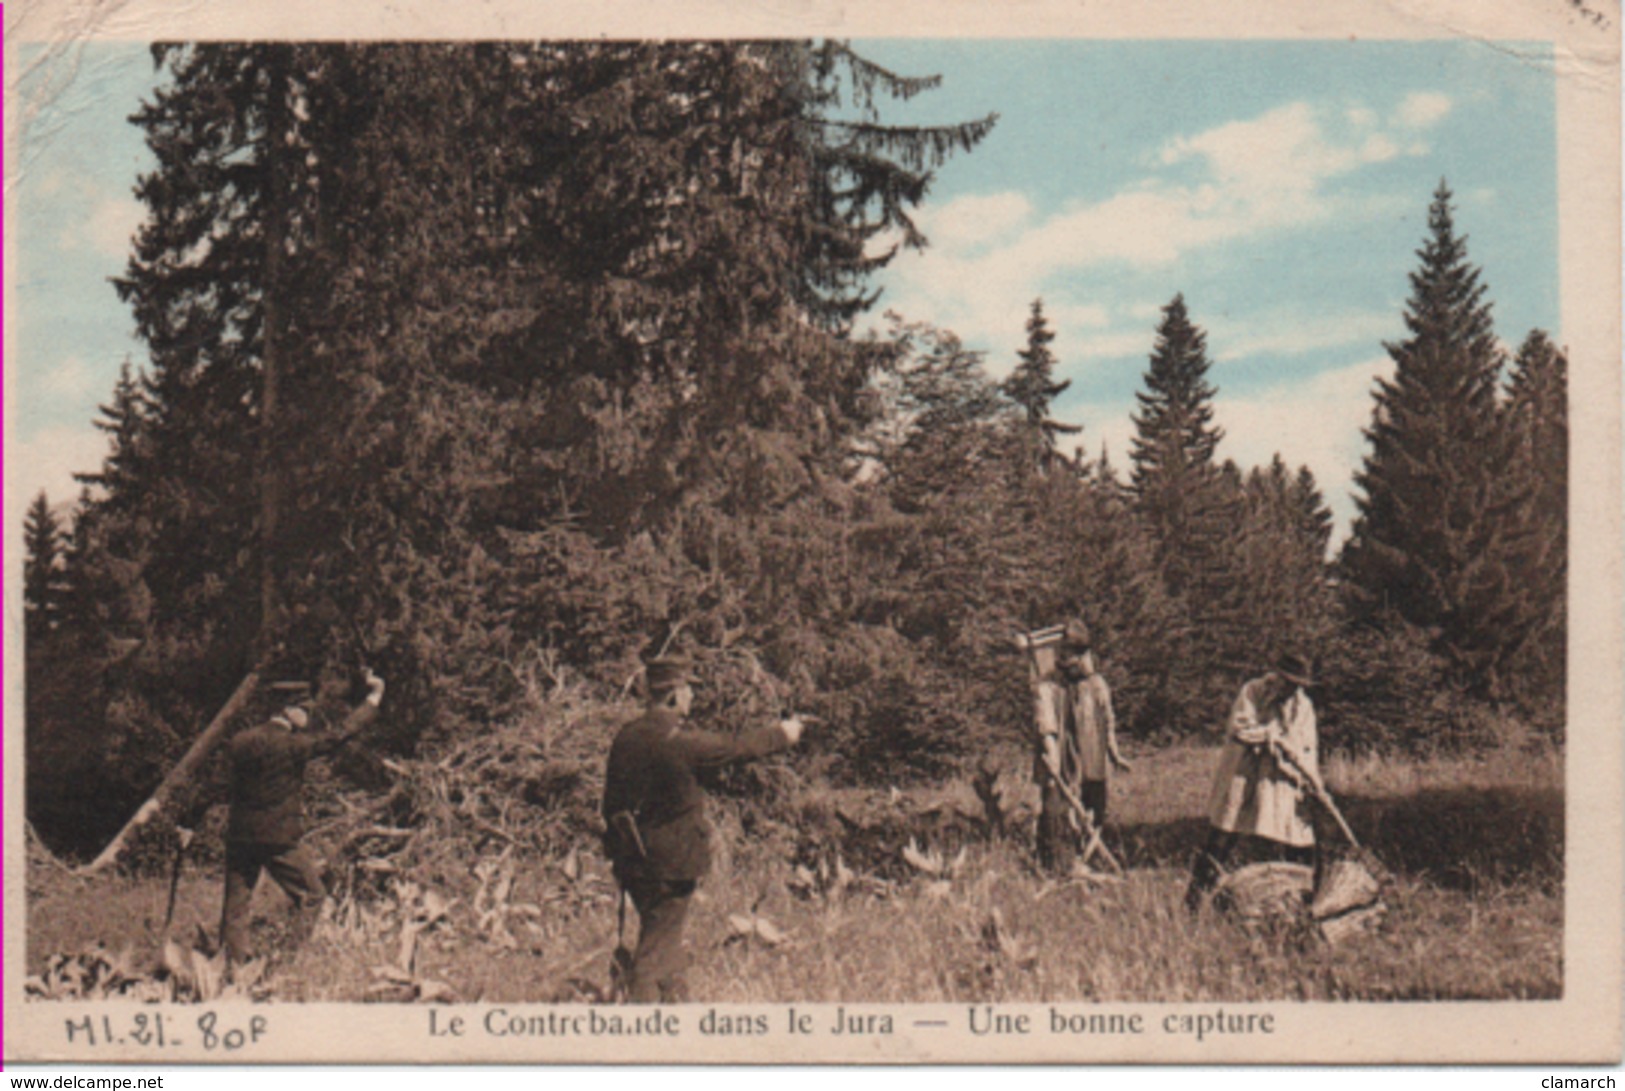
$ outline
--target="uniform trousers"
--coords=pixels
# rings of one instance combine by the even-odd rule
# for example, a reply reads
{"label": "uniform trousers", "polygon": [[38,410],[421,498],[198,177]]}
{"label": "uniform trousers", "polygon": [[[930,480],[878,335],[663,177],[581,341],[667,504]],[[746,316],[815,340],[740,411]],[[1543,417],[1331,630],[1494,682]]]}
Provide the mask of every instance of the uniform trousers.
{"label": "uniform trousers", "polygon": [[261,872],[265,870],[293,901],[295,909],[293,940],[295,944],[303,942],[313,926],[325,892],[314,856],[301,844],[251,842],[232,840],[227,842],[224,904],[222,913],[221,940],[229,958],[234,961],[246,961],[253,956],[250,925],[252,895]]}
{"label": "uniform trousers", "polygon": [[639,934],[628,983],[628,1000],[634,1003],[680,1003],[686,999],[685,973],[688,960],[683,941],[683,934],[696,881],[629,878],[623,885],[639,914]]}

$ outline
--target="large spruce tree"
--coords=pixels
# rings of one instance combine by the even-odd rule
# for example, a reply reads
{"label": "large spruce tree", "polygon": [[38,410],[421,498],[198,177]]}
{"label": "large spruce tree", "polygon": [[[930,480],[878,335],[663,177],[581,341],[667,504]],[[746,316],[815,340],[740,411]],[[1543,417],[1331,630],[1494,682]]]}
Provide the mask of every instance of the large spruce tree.
{"label": "large spruce tree", "polygon": [[1496,401],[1502,361],[1479,269],[1468,261],[1465,237],[1456,233],[1449,187],[1441,181],[1429,210],[1429,235],[1419,252],[1404,318],[1409,337],[1386,346],[1395,366],[1394,378],[1379,380],[1372,423],[1365,433],[1371,447],[1357,476],[1359,514],[1341,560],[1355,619],[1397,618],[1430,634],[1463,683],[1482,693],[1503,693],[1508,660],[1528,637],[1528,566],[1537,561],[1525,509],[1529,499],[1527,484],[1509,470],[1511,442]]}
{"label": "large spruce tree", "polygon": [[777,514],[835,491],[848,468],[846,440],[871,412],[868,379],[886,350],[849,332],[874,295],[868,280],[892,255],[874,242],[893,231],[905,246],[925,245],[911,218],[938,163],[980,141],[994,121],[903,129],[884,123],[884,103],[926,92],[938,81],[897,76],[835,42],[553,42],[435,45],[205,44],[157,50],[166,81],[135,117],[159,163],[137,188],[150,213],[120,288],[152,353],[139,393],[122,399],[138,438],[98,476],[85,538],[144,599],[141,636],[162,653],[149,687],[171,723],[197,722],[267,644],[286,648],[282,669],[302,674],[367,655],[424,721],[443,703],[485,720],[501,708],[501,664],[527,643],[551,643],[572,660],[624,674],[624,659],[683,617],[696,640],[718,642],[753,594],[765,619],[806,562],[793,534],[770,531]]}
{"label": "large spruce tree", "polygon": [[1158,555],[1171,591],[1183,595],[1198,577],[1206,555],[1211,552],[1224,495],[1213,459],[1223,431],[1213,424],[1213,399],[1216,391],[1207,381],[1206,333],[1191,321],[1181,293],[1164,307],[1144,380],[1146,389],[1135,394],[1140,406],[1133,418],[1136,430],[1131,442],[1131,483],[1138,507],[1158,544]]}
{"label": "large spruce tree", "polygon": [[1163,309],[1134,419],[1136,431],[1131,441],[1131,487],[1137,511],[1156,546],[1158,566],[1168,591],[1183,610],[1185,639],[1172,644],[1156,690],[1170,720],[1185,728],[1203,720],[1233,682],[1234,675],[1256,665],[1256,634],[1248,630],[1245,602],[1248,594],[1236,545],[1245,513],[1242,475],[1235,466],[1215,464],[1215,452],[1223,433],[1213,422],[1215,388],[1207,381],[1206,333],[1190,319],[1183,295],[1177,295]]}

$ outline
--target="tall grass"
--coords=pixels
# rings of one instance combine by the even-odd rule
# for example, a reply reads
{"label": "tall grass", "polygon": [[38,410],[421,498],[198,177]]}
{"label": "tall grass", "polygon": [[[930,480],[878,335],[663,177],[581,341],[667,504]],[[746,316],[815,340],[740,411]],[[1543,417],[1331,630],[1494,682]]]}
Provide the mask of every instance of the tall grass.
{"label": "tall grass", "polygon": [[[974,842],[954,879],[864,883],[837,897],[799,895],[790,888],[789,830],[773,830],[722,807],[720,866],[698,895],[689,930],[691,996],[709,1002],[1142,1001],[1341,999],[1546,998],[1562,994],[1562,756],[1524,752],[1422,761],[1333,760],[1326,773],[1357,832],[1394,871],[1382,928],[1334,947],[1288,935],[1251,935],[1217,914],[1188,915],[1182,903],[1188,859],[1202,831],[1202,810],[1215,753],[1183,746],[1138,756],[1135,772],[1112,783],[1111,841],[1130,866],[1120,883],[1061,884],[1035,873],[1024,827],[1012,839]],[[589,998],[604,985],[615,934],[615,898],[601,861],[591,859],[566,891],[552,861],[531,860],[521,869],[513,900],[540,905],[542,916],[512,930],[518,947],[496,947],[460,913],[424,936],[416,971],[451,985],[464,1000],[540,1001]],[[40,877],[30,897],[30,964],[93,939],[147,946],[163,910],[163,881]],[[329,926],[275,968],[273,984],[281,1000],[354,1000],[363,998],[374,968],[394,958],[388,932],[359,936]],[[192,875],[182,883],[176,927],[213,926],[219,910],[217,877]],[[968,788],[954,785],[894,800],[904,811],[931,802],[972,810]],[[787,936],[773,947],[756,935],[740,938],[729,918],[756,912]],[[283,909],[267,883],[256,896],[263,928],[273,932]],[[1017,768],[1005,780],[1031,800]]]}

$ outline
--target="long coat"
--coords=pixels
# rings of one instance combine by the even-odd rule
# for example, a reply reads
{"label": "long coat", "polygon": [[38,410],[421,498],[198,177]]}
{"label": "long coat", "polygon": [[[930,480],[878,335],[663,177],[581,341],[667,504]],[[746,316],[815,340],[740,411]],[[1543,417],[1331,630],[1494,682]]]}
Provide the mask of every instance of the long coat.
{"label": "long coat", "polygon": [[[654,708],[622,728],[613,741],[608,760],[602,811],[608,830],[604,845],[622,882],[638,879],[673,881],[698,880],[710,870],[710,828],[705,812],[705,795],[698,778],[699,771],[731,762],[758,758],[790,746],[789,738],[776,724],[735,736],[684,728],[680,717],[674,710]],[[622,811],[633,815],[645,853],[640,859],[634,846],[621,842],[614,819]]]}
{"label": "long coat", "polygon": [[1050,775],[1045,758],[1046,754],[1052,755],[1060,768],[1063,782],[1076,794],[1084,781],[1104,781],[1109,778],[1110,766],[1109,755],[1115,735],[1115,721],[1109,686],[1098,672],[1072,685],[1055,678],[1042,679],[1035,688],[1035,717],[1038,733],[1034,770],[1034,780],[1042,784]]}
{"label": "long coat", "polygon": [[1278,715],[1262,722],[1256,698],[1264,680],[1255,678],[1244,685],[1232,709],[1227,726],[1227,739],[1220,759],[1209,805],[1210,826],[1222,831],[1254,835],[1288,845],[1306,847],[1314,845],[1314,835],[1305,794],[1289,774],[1283,771],[1266,746],[1243,743],[1236,734],[1261,724],[1277,738],[1277,744],[1294,755],[1305,769],[1318,776],[1318,744],[1315,713],[1308,695],[1299,687],[1281,703]]}

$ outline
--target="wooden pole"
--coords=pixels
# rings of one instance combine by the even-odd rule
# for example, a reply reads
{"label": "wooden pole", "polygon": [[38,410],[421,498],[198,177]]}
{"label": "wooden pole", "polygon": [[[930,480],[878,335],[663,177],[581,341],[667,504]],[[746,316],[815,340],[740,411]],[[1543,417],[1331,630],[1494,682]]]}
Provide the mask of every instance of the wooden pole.
{"label": "wooden pole", "polygon": [[226,733],[230,723],[241,710],[259,684],[260,673],[257,667],[245,677],[209,724],[149,798],[137,811],[95,860],[82,869],[82,873],[93,874],[114,864],[134,835],[157,815],[179,787],[189,779],[212,749]]}
{"label": "wooden pole", "polygon": [[1057,788],[1064,799],[1074,810],[1083,826],[1086,837],[1083,850],[1083,859],[1086,865],[1095,854],[1099,853],[1116,872],[1122,873],[1123,867],[1104,844],[1100,829],[1093,820],[1093,815],[1060,776],[1059,770],[1046,753],[1044,760],[1045,767],[1054,780]]}
{"label": "wooden pole", "polygon": [[1352,847],[1357,850],[1362,848],[1361,844],[1320,778],[1304,766],[1293,753],[1281,746],[1271,743],[1270,748],[1271,755],[1277,762],[1289,767],[1304,779],[1311,793],[1333,818]]}

